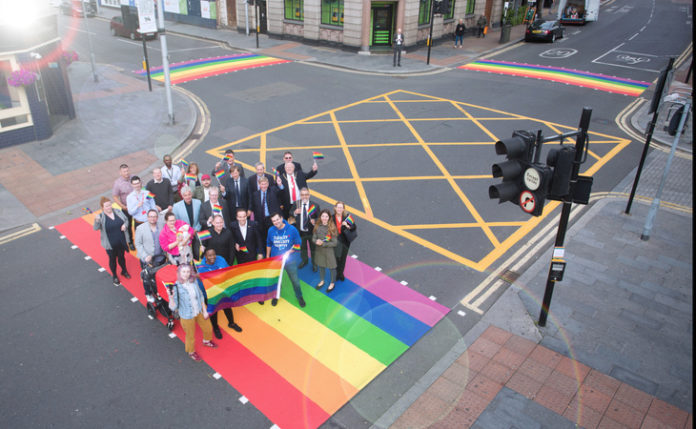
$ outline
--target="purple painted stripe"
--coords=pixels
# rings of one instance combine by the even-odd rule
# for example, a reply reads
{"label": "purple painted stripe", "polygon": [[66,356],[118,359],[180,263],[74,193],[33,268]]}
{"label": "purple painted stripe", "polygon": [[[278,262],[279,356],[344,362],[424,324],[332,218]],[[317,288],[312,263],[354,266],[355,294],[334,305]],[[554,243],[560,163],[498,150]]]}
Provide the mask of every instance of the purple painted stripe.
{"label": "purple painted stripe", "polygon": [[432,327],[448,313],[450,309],[401,284],[390,277],[355,259],[348,257],[346,263],[346,271],[352,281],[371,293],[420,321]]}

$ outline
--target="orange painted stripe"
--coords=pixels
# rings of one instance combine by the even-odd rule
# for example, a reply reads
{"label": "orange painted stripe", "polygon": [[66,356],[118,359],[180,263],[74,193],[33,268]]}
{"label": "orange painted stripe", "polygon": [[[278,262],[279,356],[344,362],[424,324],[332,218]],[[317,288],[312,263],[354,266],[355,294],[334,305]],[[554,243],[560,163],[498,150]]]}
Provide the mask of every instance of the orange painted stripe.
{"label": "orange painted stripe", "polygon": [[[220,324],[231,336],[272,368],[293,386],[329,414],[333,414],[354,396],[359,390],[313,357],[274,328],[264,322],[252,312],[244,307],[236,307],[234,311],[236,322],[243,327],[243,331],[238,333],[227,327],[225,323]],[[276,308],[267,304],[263,310],[272,311]]]}

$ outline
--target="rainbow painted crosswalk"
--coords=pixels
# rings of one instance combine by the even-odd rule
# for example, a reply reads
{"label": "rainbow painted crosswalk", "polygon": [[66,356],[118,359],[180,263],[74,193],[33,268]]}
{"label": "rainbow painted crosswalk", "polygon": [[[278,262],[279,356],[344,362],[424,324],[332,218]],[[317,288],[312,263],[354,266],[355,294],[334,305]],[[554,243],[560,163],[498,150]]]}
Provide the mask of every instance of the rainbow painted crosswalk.
{"label": "rainbow painted crosswalk", "polygon": [[609,92],[637,97],[649,87],[651,83],[615,77],[606,75],[562,68],[501,61],[481,60],[458,67],[462,69],[489,72],[499,74],[541,79]]}
{"label": "rainbow painted crosswalk", "polygon": [[[197,351],[208,364],[275,424],[283,428],[316,428],[329,418],[427,332],[448,313],[449,309],[408,288],[386,275],[352,258],[348,258],[345,272],[347,280],[339,283],[331,294],[316,290],[311,285],[318,283],[318,276],[307,266],[300,273],[306,307],[299,306],[288,278],[284,276],[281,297],[277,306],[252,304],[234,308],[235,321],[244,329],[240,334],[220,323],[226,333],[215,351],[201,346]],[[89,213],[81,217],[57,226],[57,230],[108,271],[108,257],[100,245],[99,233],[91,227],[95,214]],[[142,284],[133,275],[133,279],[121,279],[126,288],[145,305],[145,299]],[[126,254],[127,264],[130,272],[139,272],[139,263],[134,255]],[[173,332],[183,341],[183,332],[178,323]],[[152,328],[167,331],[162,325]]]}
{"label": "rainbow painted crosswalk", "polygon": [[[292,62],[288,60],[253,54],[236,54],[232,55],[207,58],[174,63],[170,65],[170,79],[172,84],[178,84],[194,80],[242,70],[279,64]],[[164,81],[164,77],[162,67],[151,68],[151,78],[160,81]],[[135,72],[142,76],[146,75],[146,71],[140,70]]]}

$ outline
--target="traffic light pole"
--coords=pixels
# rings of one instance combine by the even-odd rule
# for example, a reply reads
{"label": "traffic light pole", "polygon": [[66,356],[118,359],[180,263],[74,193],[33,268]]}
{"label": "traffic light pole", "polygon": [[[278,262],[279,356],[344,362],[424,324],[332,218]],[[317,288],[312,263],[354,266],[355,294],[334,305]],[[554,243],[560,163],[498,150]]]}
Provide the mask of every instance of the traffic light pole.
{"label": "traffic light pole", "polygon": [[[570,178],[571,183],[577,181],[582,160],[587,137],[592,110],[586,106],[582,112],[576,139],[575,151],[575,158],[572,168]],[[563,257],[556,254],[562,252],[573,199],[571,190],[571,194],[564,198],[555,244],[554,253],[553,257]],[[538,322],[539,326],[546,326],[547,319],[552,296],[556,280],[553,278],[553,264],[550,265],[548,277]]]}
{"label": "traffic light pole", "polygon": [[429,66],[430,60],[431,49],[432,41],[433,28],[434,20],[434,0],[430,0],[430,26],[428,38],[427,42],[428,46],[427,57],[427,62],[426,62]]}

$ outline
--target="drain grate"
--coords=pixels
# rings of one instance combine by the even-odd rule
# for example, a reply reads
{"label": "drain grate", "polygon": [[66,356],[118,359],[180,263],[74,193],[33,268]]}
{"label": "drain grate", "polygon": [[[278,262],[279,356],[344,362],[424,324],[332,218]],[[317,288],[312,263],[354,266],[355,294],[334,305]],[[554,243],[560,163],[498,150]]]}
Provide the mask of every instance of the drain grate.
{"label": "drain grate", "polygon": [[513,284],[520,276],[520,274],[516,272],[508,270],[504,270],[501,274],[499,278],[508,283]]}

